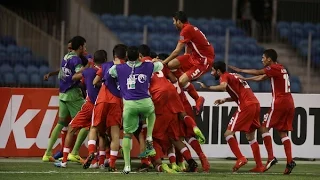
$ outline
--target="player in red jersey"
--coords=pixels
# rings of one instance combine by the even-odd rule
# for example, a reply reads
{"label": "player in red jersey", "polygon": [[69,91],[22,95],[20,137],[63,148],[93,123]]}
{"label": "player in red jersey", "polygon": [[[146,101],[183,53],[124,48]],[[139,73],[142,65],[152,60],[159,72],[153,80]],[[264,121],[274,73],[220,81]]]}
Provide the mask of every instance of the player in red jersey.
{"label": "player in red jersey", "polygon": [[246,137],[251,147],[256,164],[256,167],[249,171],[256,172],[264,172],[264,167],[262,164],[259,146],[255,138],[256,131],[260,126],[259,115],[260,117],[260,104],[251,89],[247,82],[240,79],[234,74],[226,72],[226,64],[222,61],[213,63],[212,74],[216,79],[220,79],[220,85],[207,87],[207,86],[200,82],[201,87],[216,91],[227,91],[230,96],[229,98],[215,100],[215,104],[218,105],[222,104],[225,102],[236,102],[238,105],[238,109],[230,120],[228,127],[224,134],[225,137],[232,151],[237,158],[237,162],[233,168],[233,171],[237,171],[241,167],[247,163],[247,159],[243,156],[239,148],[237,141],[234,137],[235,132],[242,131],[246,133]]}
{"label": "player in red jersey", "polygon": [[[188,22],[187,16],[184,11],[179,11],[174,14],[173,19],[173,23],[180,32],[180,40],[179,40],[175,50],[171,54],[171,55],[162,62],[169,65],[167,66],[172,70],[180,69],[185,73],[178,73],[177,76],[182,87],[186,89],[190,95],[196,102],[196,112],[197,114],[201,113],[203,107],[204,99],[203,97],[199,97],[194,87],[190,82],[191,81],[197,79],[205,73],[211,69],[211,64],[213,63],[215,55],[213,46],[209,42],[206,38],[204,34],[196,27],[195,27]],[[188,50],[188,54],[178,56],[181,51],[185,48],[186,46]]]}
{"label": "player in red jersey", "polygon": [[295,110],[294,102],[290,90],[290,83],[289,76],[286,69],[282,65],[277,62],[277,52],[273,49],[268,49],[264,51],[262,58],[262,63],[266,67],[260,70],[250,69],[241,69],[231,66],[229,67],[237,72],[241,72],[251,74],[255,76],[248,78],[241,78],[245,80],[262,81],[266,79],[270,78],[271,82],[272,92],[272,100],[271,107],[269,111],[265,116],[262,126],[260,129],[263,139],[266,148],[268,153],[268,159],[265,170],[267,170],[272,166],[277,163],[277,159],[273,156],[272,139],[269,131],[271,127],[277,130],[284,146],[285,153],[287,158],[287,164],[285,169],[284,174],[290,174],[293,169],[296,165],[292,158],[292,154],[290,138],[287,135],[288,131],[292,131],[292,124],[294,116]]}
{"label": "player in red jersey", "polygon": [[[168,149],[171,148],[170,144],[167,140],[167,136],[181,153],[187,161],[189,165],[188,171],[196,171],[197,165],[195,161],[191,157],[190,152],[183,142],[179,140],[180,133],[180,129],[176,129],[179,127],[178,114],[184,113],[184,109],[179,97],[176,91],[174,86],[169,82],[162,71],[160,71],[153,74],[150,84],[149,90],[154,104],[156,116],[155,126],[153,131],[154,143],[156,143],[155,149],[157,153],[155,158],[152,159],[155,161],[161,159],[161,152],[167,152]],[[150,48],[146,45],[142,45],[139,47],[140,61],[150,61],[153,59],[149,56],[150,54]],[[163,147],[160,149],[158,148]]]}
{"label": "player in red jersey", "polygon": [[120,143],[119,137],[120,135],[120,129],[122,122],[122,101],[120,96],[120,92],[114,79],[110,77],[108,71],[114,64],[118,64],[123,63],[126,56],[126,47],[120,44],[115,46],[113,50],[114,62],[107,62],[102,65],[101,70],[97,72],[97,76],[95,78],[93,82],[94,86],[101,82],[102,77],[104,79],[104,83],[102,85],[97,98],[93,112],[92,123],[89,135],[88,147],[88,151],[89,155],[85,162],[83,166],[84,169],[89,168],[91,161],[95,159],[96,145],[97,136],[99,133],[99,167],[103,169],[105,167],[104,163],[106,155],[105,146],[106,148],[105,140],[106,136],[105,135],[106,129],[111,136],[110,153],[109,167],[109,171],[116,171],[115,164],[118,154]]}

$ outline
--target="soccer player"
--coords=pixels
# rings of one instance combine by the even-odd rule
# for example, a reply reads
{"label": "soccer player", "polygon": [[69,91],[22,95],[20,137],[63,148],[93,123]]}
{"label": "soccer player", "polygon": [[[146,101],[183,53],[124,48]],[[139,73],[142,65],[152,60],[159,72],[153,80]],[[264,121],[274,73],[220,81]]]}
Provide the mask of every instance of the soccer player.
{"label": "soccer player", "polygon": [[[66,167],[67,165],[67,158],[70,151],[72,145],[73,137],[74,133],[80,129],[83,128],[89,129],[91,125],[91,121],[93,109],[94,107],[94,103],[96,100],[100,87],[94,86],[92,83],[96,75],[96,73],[101,66],[101,64],[105,62],[107,58],[107,53],[103,50],[99,50],[95,52],[94,57],[94,65],[95,66],[84,69],[82,73],[76,73],[73,77],[74,80],[78,79],[82,79],[82,81],[85,85],[87,90],[87,94],[86,101],[81,108],[81,109],[70,123],[68,129],[68,131],[65,142],[65,146],[63,150],[63,157],[62,162],[59,162],[55,163],[55,166],[60,167]],[[78,144],[79,147],[74,147],[75,149],[79,149],[84,139],[83,139],[81,143]]]}
{"label": "soccer player", "polygon": [[114,61],[104,63],[101,68],[96,74],[93,84],[97,86],[100,81],[103,80],[103,83],[99,93],[95,104],[91,127],[88,140],[88,150],[89,154],[87,159],[83,166],[84,169],[86,169],[90,166],[91,162],[95,157],[96,147],[96,142],[99,134],[99,168],[105,168],[104,161],[106,156],[105,147],[105,143],[104,143],[106,128],[109,128],[111,133],[111,147],[109,164],[109,171],[116,171],[115,163],[117,158],[120,142],[119,138],[122,115],[122,102],[116,79],[111,77],[108,72],[114,64],[119,64],[124,63],[124,59],[126,58],[126,46],[119,44],[114,47],[113,52]]}
{"label": "soccer player", "polygon": [[247,73],[255,76],[247,78],[241,78],[245,80],[262,81],[270,78],[271,82],[272,92],[272,100],[271,107],[269,111],[265,116],[264,120],[260,129],[263,139],[268,155],[268,159],[265,170],[268,170],[269,168],[277,163],[277,159],[273,155],[272,139],[269,131],[271,127],[278,131],[279,135],[284,146],[285,153],[287,158],[287,164],[285,169],[284,174],[290,174],[293,169],[296,165],[292,158],[291,142],[289,137],[287,135],[288,131],[292,131],[292,124],[294,116],[295,110],[294,102],[290,90],[290,83],[289,76],[286,69],[281,64],[277,62],[277,52],[273,49],[268,49],[263,52],[262,61],[264,68],[260,70],[250,69],[240,69],[232,66],[228,66],[237,72]]}
{"label": "soccer player", "polygon": [[123,64],[115,65],[109,70],[111,76],[118,79],[123,100],[124,105],[123,110],[123,124],[124,134],[122,146],[123,151],[124,155],[125,165],[123,173],[127,174],[131,171],[130,160],[130,155],[131,141],[132,133],[136,131],[138,127],[139,123],[139,115],[143,115],[147,120],[147,128],[146,149],[146,153],[143,153],[147,156],[155,156],[155,151],[152,144],[152,133],[155,120],[154,106],[152,101],[148,92],[150,80],[153,73],[160,71],[163,67],[162,63],[158,62],[153,63],[149,62],[140,62],[139,57],[138,48],[133,46],[134,47],[129,47],[127,53],[128,59],[127,63]]}
{"label": "soccer player", "polygon": [[239,148],[237,141],[234,136],[235,132],[242,131],[246,133],[246,137],[251,147],[256,164],[256,167],[250,170],[252,172],[264,172],[264,167],[262,164],[259,146],[255,138],[256,131],[260,126],[259,115],[260,117],[260,104],[251,89],[247,82],[240,79],[234,74],[226,72],[226,64],[220,61],[213,64],[212,73],[216,80],[220,78],[220,85],[207,87],[206,85],[200,82],[201,87],[211,90],[218,91],[227,91],[230,97],[216,100],[214,104],[218,105],[222,104],[226,102],[236,102],[238,105],[238,110],[234,114],[229,123],[224,135],[232,151],[236,157],[237,161],[233,168],[234,172],[247,163],[247,159],[243,156]]}
{"label": "soccer player", "polygon": [[[80,56],[86,51],[86,41],[82,36],[77,36],[72,39],[71,45],[73,50],[65,55],[61,63],[61,68],[59,74],[60,83],[59,92],[59,120],[52,132],[47,149],[42,159],[44,162],[55,161],[52,155],[52,148],[58,137],[62,128],[67,126],[69,123],[68,117],[74,118],[79,111],[84,102],[85,102],[80,89],[78,85],[80,81],[73,81],[72,78],[75,73],[79,72],[82,67]],[[81,130],[78,135],[79,139],[78,137],[76,144],[81,142],[77,141],[83,139],[81,138],[87,136],[86,130]],[[80,161],[80,155],[70,156],[71,160],[76,161]],[[77,154],[75,147],[74,149],[74,154]]]}
{"label": "soccer player", "polygon": [[[171,54],[170,56],[163,61],[163,64],[168,64],[168,67],[172,70],[180,69],[185,73],[177,75],[179,79],[181,86],[187,90],[190,95],[196,102],[196,113],[200,114],[203,108],[204,98],[199,96],[193,85],[189,82],[196,79],[197,79],[205,73],[210,70],[215,56],[213,47],[206,38],[204,34],[200,30],[189,23],[186,13],[182,11],[179,11],[174,14],[173,19],[173,23],[180,32],[180,40],[179,40],[175,50]],[[181,51],[185,48],[185,45],[190,52],[188,51],[189,54],[178,56]]]}

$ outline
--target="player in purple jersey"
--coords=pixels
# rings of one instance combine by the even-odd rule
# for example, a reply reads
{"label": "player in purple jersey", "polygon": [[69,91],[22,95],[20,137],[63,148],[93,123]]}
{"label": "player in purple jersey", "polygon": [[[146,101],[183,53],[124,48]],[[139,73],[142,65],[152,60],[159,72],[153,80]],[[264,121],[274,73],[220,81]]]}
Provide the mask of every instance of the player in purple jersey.
{"label": "player in purple jersey", "polygon": [[[87,89],[87,93],[86,102],[82,105],[81,109],[77,114],[74,119],[70,122],[66,139],[65,145],[63,149],[63,158],[62,162],[58,162],[53,165],[60,167],[66,167],[67,163],[67,159],[71,148],[74,134],[81,128],[85,128],[88,130],[91,125],[91,119],[95,101],[99,92],[99,86],[94,86],[92,83],[96,75],[96,72],[100,69],[102,64],[106,61],[107,55],[106,51],[102,50],[97,50],[94,55],[94,66],[84,69],[82,73],[77,73],[73,75],[72,79],[77,80],[81,79]],[[84,141],[86,137],[82,137],[82,142]],[[80,146],[73,148],[80,148]],[[80,145],[83,143],[79,144]]]}

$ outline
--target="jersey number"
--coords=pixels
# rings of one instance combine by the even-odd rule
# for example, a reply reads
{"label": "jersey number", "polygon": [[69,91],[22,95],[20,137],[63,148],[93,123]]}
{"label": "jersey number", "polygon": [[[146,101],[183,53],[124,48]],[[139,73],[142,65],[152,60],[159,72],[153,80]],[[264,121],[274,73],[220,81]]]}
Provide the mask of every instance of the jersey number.
{"label": "jersey number", "polygon": [[290,82],[288,74],[283,74],[283,77],[285,81],[285,93],[287,93],[291,92],[290,87]]}
{"label": "jersey number", "polygon": [[245,89],[246,88],[250,88],[250,87],[246,81],[239,79],[238,78],[236,73],[229,73],[231,74],[237,79],[238,79]]}

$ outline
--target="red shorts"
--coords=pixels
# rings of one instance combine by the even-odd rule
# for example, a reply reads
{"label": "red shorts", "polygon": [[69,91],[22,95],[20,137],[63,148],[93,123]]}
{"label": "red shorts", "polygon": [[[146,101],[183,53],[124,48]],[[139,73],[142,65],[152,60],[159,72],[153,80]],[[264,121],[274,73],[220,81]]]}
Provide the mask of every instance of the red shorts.
{"label": "red shorts", "polygon": [[156,115],[156,119],[153,132],[153,137],[159,139],[165,139],[169,137],[170,138],[176,140],[178,140],[180,135],[180,131],[178,127],[179,127],[179,124],[178,115],[167,110],[166,109],[165,113]]}
{"label": "red shorts", "polygon": [[294,117],[295,111],[295,109],[294,104],[292,100],[282,100],[284,101],[275,104],[274,107],[275,108],[270,108],[269,112],[264,116],[264,120],[262,124],[262,126],[269,128],[273,128],[279,131],[291,131],[293,130],[292,125]]}
{"label": "red shorts", "polygon": [[69,124],[72,128],[89,128],[91,126],[92,112],[93,114],[94,105],[91,101],[87,101],[82,105],[81,109],[71,121]]}
{"label": "red shorts", "polygon": [[260,126],[260,120],[259,122],[260,114],[260,104],[252,104],[240,110],[239,112],[238,109],[230,120],[227,129],[228,130],[235,132],[238,131],[242,131],[248,133],[252,132],[259,128]]}
{"label": "red shorts", "polygon": [[121,127],[122,123],[122,109],[121,104],[115,103],[100,103],[96,104],[93,111],[92,126],[97,126],[101,124],[101,123],[105,123],[105,127],[107,128],[118,125]]}
{"label": "red shorts", "polygon": [[191,105],[188,100],[187,100],[183,102],[185,113],[186,111],[186,114],[194,119],[195,119],[194,111],[193,110]]}
{"label": "red shorts", "polygon": [[173,91],[168,92],[168,99],[169,99],[167,103],[166,101],[166,104],[169,109],[172,113],[178,113],[186,111],[184,109],[184,108],[183,104],[180,98],[178,93],[175,90]]}
{"label": "red shorts", "polygon": [[180,67],[182,71],[186,73],[189,79],[189,80],[193,80],[197,79],[204,74],[209,71],[210,71],[212,67],[213,59],[210,59],[206,58],[202,60],[206,62],[203,64],[199,63],[199,59],[196,59],[188,54],[186,55],[178,56],[177,59],[178,59],[180,63]]}

